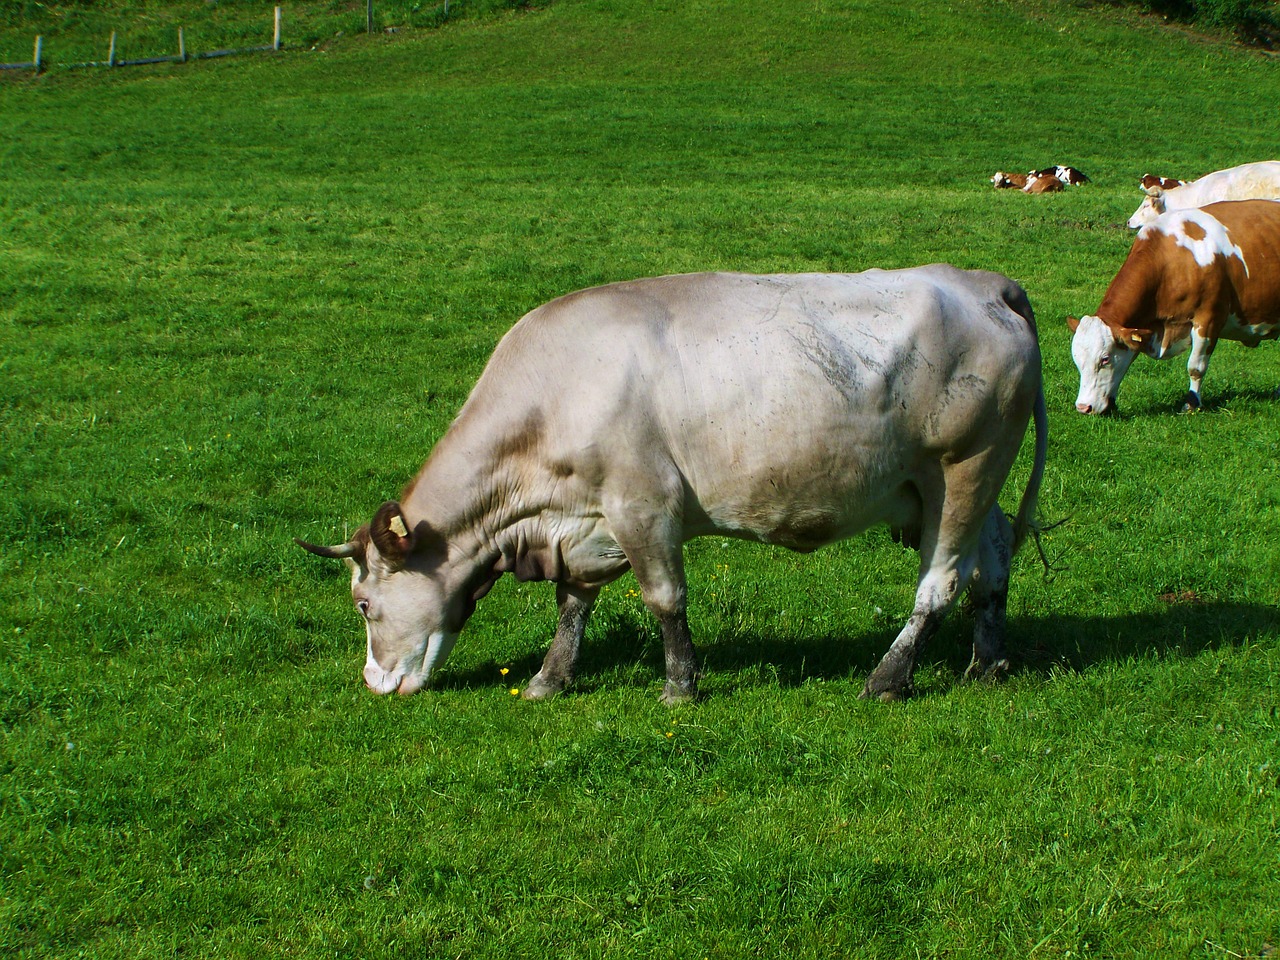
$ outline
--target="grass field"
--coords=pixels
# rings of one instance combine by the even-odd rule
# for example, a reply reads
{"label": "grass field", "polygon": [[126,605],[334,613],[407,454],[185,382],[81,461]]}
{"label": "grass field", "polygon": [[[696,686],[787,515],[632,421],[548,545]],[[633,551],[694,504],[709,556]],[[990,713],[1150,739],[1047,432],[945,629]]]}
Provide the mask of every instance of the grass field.
{"label": "grass field", "polygon": [[[1078,416],[1065,316],[1093,310],[1126,252],[1141,173],[1186,177],[1274,155],[1280,64],[1268,56],[1110,9],[1055,1],[932,4],[846,0],[560,0],[542,7],[252,59],[0,80],[0,952],[13,957],[1262,957],[1280,942],[1280,353],[1225,344],[1212,359],[1201,414],[1174,415],[1187,383],[1181,361],[1135,363],[1113,421]],[[410,699],[373,697],[359,683],[365,644],[341,568],[298,551],[291,537],[336,543],[402,488],[451,420],[503,330],[540,301],[598,282],[689,270],[856,270],[937,262],[1001,270],[1025,284],[1040,320],[1051,428],[1050,462],[1040,506],[1056,573],[1046,578],[1032,549],[1017,559],[1009,609],[1017,672],[1004,686],[960,686],[970,624],[959,611],[925,654],[916,700],[888,707],[855,697],[911,608],[915,559],[880,530],[810,556],[712,538],[688,545],[692,623],[707,669],[701,702],[672,711],[660,706],[662,645],[628,575],[601,596],[576,689],[548,704],[513,697],[535,672],[555,623],[551,587],[502,581],[479,607],[434,689]],[[992,191],[988,176],[1055,162],[1077,165],[1095,182],[1057,197]],[[1011,509],[1029,468],[1029,443],[1003,500]],[[19,57],[30,51],[20,23],[1,34]]]}

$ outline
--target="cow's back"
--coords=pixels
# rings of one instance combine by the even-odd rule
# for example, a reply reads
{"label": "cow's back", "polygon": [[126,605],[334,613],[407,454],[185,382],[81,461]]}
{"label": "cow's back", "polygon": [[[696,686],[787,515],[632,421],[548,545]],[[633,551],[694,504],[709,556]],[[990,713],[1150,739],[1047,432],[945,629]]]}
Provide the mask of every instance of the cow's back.
{"label": "cow's back", "polygon": [[1164,192],[1167,209],[1184,209],[1204,206],[1213,202],[1253,199],[1280,199],[1280,161],[1263,161],[1243,165],[1211,173],[1181,186],[1169,189]]}
{"label": "cow's back", "polygon": [[537,409],[509,419],[539,425],[541,459],[567,475],[591,476],[606,498],[610,489],[629,489],[663,469],[687,488],[693,528],[752,531],[761,536],[807,523],[824,531],[815,540],[834,539],[884,516],[883,497],[892,496],[926,462],[963,458],[996,443],[1018,445],[1040,386],[1038,345],[1026,293],[1005,277],[939,265],[900,271],[795,275],[694,274],[640,280],[586,290],[551,302],[528,315],[503,339],[470,402],[498,410]]}

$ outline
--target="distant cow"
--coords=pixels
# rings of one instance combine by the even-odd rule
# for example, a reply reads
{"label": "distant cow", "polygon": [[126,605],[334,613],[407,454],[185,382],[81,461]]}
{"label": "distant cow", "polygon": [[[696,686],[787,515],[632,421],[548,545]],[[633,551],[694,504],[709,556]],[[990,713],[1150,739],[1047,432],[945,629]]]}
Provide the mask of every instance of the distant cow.
{"label": "distant cow", "polygon": [[1009,173],[1002,171],[997,171],[991,179],[994,187],[998,189],[1021,189],[1026,186],[1028,178],[1027,174],[1013,173]]}
{"label": "distant cow", "polygon": [[1135,229],[1149,223],[1162,213],[1205,206],[1218,201],[1256,199],[1280,199],[1280,160],[1246,164],[1208,174],[1192,182],[1169,188],[1158,186],[1145,187],[1147,196],[1128,222],[1128,226]]}
{"label": "distant cow", "polygon": [[1053,175],[1057,177],[1065,186],[1076,186],[1090,181],[1090,178],[1076,168],[1063,165],[1057,165],[1052,171]]}
{"label": "distant cow", "polygon": [[[977,611],[970,676],[997,675],[1008,667],[1001,650],[1010,560],[1032,524],[1048,441],[1038,341],[1030,304],[1022,288],[1002,275],[937,266],[836,275],[694,274],[620,283],[569,294],[531,311],[503,337],[469,398],[399,502],[388,502],[345,544],[305,549],[350,563],[352,596],[367,628],[366,682],[374,692],[414,693],[445,658],[477,602],[504,573],[557,583],[558,627],[541,669],[523,693],[530,700],[551,696],[570,683],[589,614],[600,590],[630,568],[663,636],[667,676],[663,698],[668,704],[694,697],[699,669],[689,629],[682,543],[701,535],[733,536],[807,552],[882,522],[921,553],[913,613],[864,686],[863,696],[892,699],[910,694],[916,655],[966,587]],[[1033,416],[1036,430],[1034,463],[1012,527],[996,501]]]}
{"label": "distant cow", "polygon": [[1140,229],[1124,264],[1107,289],[1095,316],[1067,320],[1073,332],[1072,353],[1082,379],[1075,407],[1082,413],[1104,414],[1115,411],[1118,386],[1138,352],[1157,358],[1170,358],[1190,348],[1188,366],[1190,385],[1183,409],[1194,410],[1201,405],[1201,385],[1210,357],[1220,339],[1235,340],[1251,347],[1280,335],[1280,202],[1259,200],[1212,203],[1205,208],[1167,212]]}
{"label": "distant cow", "polygon": [[1027,184],[1021,189],[1028,194],[1040,194],[1056,192],[1061,192],[1064,188],[1064,182],[1052,173],[1046,174],[1040,173],[1029,175]]}
{"label": "distant cow", "polygon": [[1166,190],[1185,185],[1188,181],[1170,178],[1164,178],[1149,174],[1144,174],[1140,182],[1140,186],[1144,191],[1154,188],[1160,188]]}
{"label": "distant cow", "polygon": [[[1089,181],[1088,177],[1080,171],[1072,167],[1063,165],[1056,165],[1039,170],[1032,170],[1025,174],[997,171],[991,178],[992,185],[998,189],[1016,188],[1031,193],[1055,192],[1065,186],[1078,185]],[[1038,189],[1031,189],[1031,182],[1042,178],[1056,178],[1059,182],[1059,187],[1054,187],[1046,183]]]}

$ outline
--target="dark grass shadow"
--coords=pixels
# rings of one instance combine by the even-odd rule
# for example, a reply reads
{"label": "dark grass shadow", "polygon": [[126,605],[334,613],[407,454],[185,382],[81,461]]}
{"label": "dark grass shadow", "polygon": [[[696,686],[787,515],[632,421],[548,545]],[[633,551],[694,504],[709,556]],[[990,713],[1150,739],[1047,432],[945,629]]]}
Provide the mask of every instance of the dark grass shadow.
{"label": "dark grass shadow", "polygon": [[[1110,617],[1011,617],[1005,640],[1013,672],[1043,676],[1059,670],[1083,672],[1098,664],[1150,657],[1191,657],[1209,650],[1235,647],[1252,636],[1280,629],[1280,610],[1263,604],[1201,601],[1193,596],[1170,597],[1164,610]],[[795,687],[809,681],[860,680],[874,667],[898,633],[899,625],[875,629],[855,636],[821,633],[799,636],[767,636],[752,632],[695,640],[706,675],[756,670],[780,687]],[[607,686],[648,686],[664,678],[663,652],[656,628],[636,620],[620,619],[609,622],[602,631],[588,634],[573,690],[584,693]],[[923,652],[920,663],[945,664],[957,683],[969,663],[973,619],[959,612],[951,615]],[[446,669],[440,679],[440,689],[490,687],[500,675],[498,664],[490,662],[457,672]],[[545,649],[538,649],[508,664],[512,685],[523,684],[539,670]]]}
{"label": "dark grass shadow", "polygon": [[1228,408],[1233,404],[1239,402],[1255,404],[1280,404],[1280,389],[1270,388],[1226,388],[1216,391],[1210,387],[1202,395],[1202,405],[1197,411],[1191,412],[1183,409],[1186,393],[1157,398],[1153,397],[1136,404],[1119,403],[1118,412],[1108,415],[1117,422],[1125,422],[1172,416],[1214,414]]}

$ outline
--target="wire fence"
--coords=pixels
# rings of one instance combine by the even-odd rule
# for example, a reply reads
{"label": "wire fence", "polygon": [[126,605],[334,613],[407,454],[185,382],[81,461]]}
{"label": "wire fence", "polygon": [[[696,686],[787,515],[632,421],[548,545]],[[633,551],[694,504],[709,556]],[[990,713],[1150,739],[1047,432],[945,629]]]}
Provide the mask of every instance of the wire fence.
{"label": "wire fence", "polygon": [[[125,58],[117,56],[117,32],[111,32],[106,59],[75,62],[61,65],[68,69],[103,67],[125,67],[164,63],[183,63],[191,61],[255,53],[279,51],[282,47],[282,11],[279,5],[274,10],[272,43],[266,45],[192,52],[187,49],[185,34],[182,27],[177,28],[176,53],[136,58]],[[49,64],[44,52],[43,36],[37,35],[34,41],[32,61],[0,63],[0,70],[31,71],[38,75],[48,68]]]}

